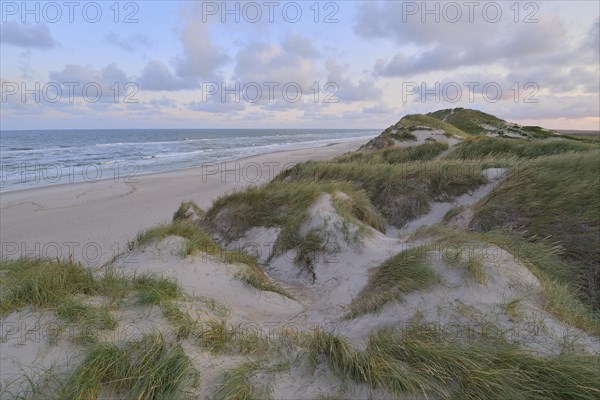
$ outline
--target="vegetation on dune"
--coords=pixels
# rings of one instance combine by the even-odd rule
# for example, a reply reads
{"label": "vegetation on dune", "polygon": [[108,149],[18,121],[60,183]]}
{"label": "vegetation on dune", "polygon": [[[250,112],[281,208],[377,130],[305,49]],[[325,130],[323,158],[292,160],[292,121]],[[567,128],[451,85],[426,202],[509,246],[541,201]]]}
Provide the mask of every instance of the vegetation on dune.
{"label": "vegetation on dune", "polygon": [[250,362],[245,362],[234,368],[232,368],[224,372],[222,378],[222,383],[220,384],[216,394],[216,399],[227,400],[253,400],[259,398],[255,396],[253,385],[248,378],[260,368],[256,363]]}
{"label": "vegetation on dune", "polygon": [[496,232],[492,231],[483,235],[483,239],[495,244],[511,253],[531,271],[540,281],[543,287],[543,305],[547,311],[556,316],[559,320],[595,335],[600,335],[600,312],[594,298],[597,294],[591,294],[586,290],[588,282],[584,282],[581,277],[584,272],[578,264],[570,263],[561,256],[561,249],[554,244],[537,240],[530,240],[514,235],[510,232]]}
{"label": "vegetation on dune", "polygon": [[[432,240],[437,243],[459,248],[471,249],[474,245],[488,243],[493,244],[508,252],[517,260],[525,265],[538,279],[542,286],[542,307],[559,320],[569,325],[576,327],[594,335],[600,335],[600,313],[581,289],[581,283],[578,264],[570,263],[560,256],[561,250],[556,244],[549,241],[528,239],[507,230],[501,231],[478,232],[461,230],[454,227],[437,225],[429,227],[422,228],[413,235],[413,240]],[[444,259],[447,263],[453,264],[452,252],[445,252]],[[476,268],[474,278],[480,275]],[[456,252],[457,261],[461,251]]]}
{"label": "vegetation on dune", "polygon": [[[594,140],[568,135],[561,135],[554,131],[535,126],[523,126],[505,121],[493,115],[482,112],[478,110],[459,108],[440,110],[426,114],[416,114],[406,115],[395,124],[387,128],[378,136],[361,147],[362,151],[375,151],[395,147],[398,142],[419,140],[414,132],[419,130],[430,131],[436,130],[441,131],[448,137],[462,138],[467,140],[482,136],[489,135],[504,137],[514,137],[532,139],[539,139],[560,138],[572,142],[577,141],[589,143],[594,143]],[[553,149],[546,149],[547,152]]]}
{"label": "vegetation on dune", "polygon": [[69,323],[77,324],[85,328],[104,330],[105,329],[111,330],[117,328],[118,322],[111,314],[111,308],[109,304],[96,305],[88,304],[81,300],[72,297],[68,297],[58,304],[56,308],[56,313],[59,318]]}
{"label": "vegetation on dune", "polygon": [[319,354],[325,356],[330,366],[339,376],[402,396],[408,395],[449,399],[493,399],[522,398],[524,394],[531,399],[596,399],[600,394],[600,384],[596,377],[600,364],[597,356],[562,355],[558,356],[540,356],[503,341],[476,336],[467,342],[462,342],[435,326],[417,325],[405,331],[382,330],[371,335],[366,350],[355,349],[345,339],[333,334],[317,329],[306,338],[307,357],[311,365],[316,366]]}
{"label": "vegetation on dune", "polygon": [[479,231],[489,231],[495,229],[511,229],[511,234],[526,238],[535,243],[543,240],[555,242],[561,246],[560,256],[574,266],[570,272],[574,275],[566,278],[589,303],[600,309],[600,241],[600,176],[598,172],[599,152],[575,153],[539,158],[510,173],[490,195],[476,207],[472,226]]}
{"label": "vegetation on dune", "polygon": [[557,136],[555,131],[544,129],[538,126],[523,126],[505,121],[493,115],[472,109],[455,108],[435,111],[427,114],[426,115],[445,122],[471,135],[477,136],[479,135],[490,134],[502,136],[506,135],[511,136],[515,135],[519,137],[530,138],[544,139]]}
{"label": "vegetation on dune", "polygon": [[62,321],[50,334],[50,340],[59,336],[66,326],[77,326],[76,334],[70,338],[75,342],[84,343],[95,343],[99,333],[104,330],[113,330],[119,325],[114,313],[128,301],[144,305],[160,304],[184,297],[183,292],[176,282],[155,274],[140,274],[131,276],[116,272],[110,268],[97,273],[79,263],[68,261],[41,259],[21,259],[10,261],[6,260],[0,261],[0,313],[5,314],[15,311],[20,311],[28,307],[35,310],[50,310]]}
{"label": "vegetation on dune", "polygon": [[448,149],[448,144],[439,142],[432,142],[419,145],[404,147],[397,147],[387,148],[371,152],[355,152],[345,154],[334,159],[333,162],[339,163],[358,162],[366,164],[379,164],[381,163],[396,164],[421,161],[428,161],[434,159],[444,151]]}
{"label": "vegetation on dune", "polygon": [[40,308],[58,307],[75,294],[83,294],[94,295],[100,293],[102,289],[102,282],[95,276],[91,270],[78,263],[70,261],[35,259],[21,259],[17,260],[0,260],[0,310],[3,314],[29,306]]}
{"label": "vegetation on dune", "polygon": [[[387,354],[397,363],[407,365],[428,382],[429,390],[438,391],[441,397],[448,397],[470,399],[496,399],[517,398],[526,392],[531,399],[594,398],[600,393],[600,385],[594,377],[599,365],[597,356],[538,356],[516,346],[494,340],[479,337],[468,343],[462,343],[434,328],[416,327],[401,334],[390,331],[381,331],[371,337],[367,351],[373,354]],[[456,385],[449,385],[452,381]]]}
{"label": "vegetation on dune", "polygon": [[459,248],[455,249],[448,249],[451,251],[445,251],[442,255],[443,260],[450,266],[461,268],[465,271],[466,276],[468,280],[481,284],[486,284],[487,280],[487,277],[481,254],[477,253],[474,248],[470,248],[466,247],[466,257],[463,257],[463,249]]}
{"label": "vegetation on dune", "polygon": [[457,144],[450,153],[445,158],[451,159],[474,160],[480,160],[486,158],[502,158],[515,157],[528,159],[571,152],[583,152],[587,151],[598,150],[598,146],[591,144],[568,140],[519,140],[503,138],[480,137]]}
{"label": "vegetation on dune", "polygon": [[527,136],[531,138],[537,138],[539,139],[550,138],[556,135],[556,132],[551,130],[545,129],[539,126],[520,126],[520,129],[525,132],[526,132]]}
{"label": "vegetation on dune", "polygon": [[507,122],[492,115],[477,110],[460,108],[456,108],[454,109],[448,109],[440,110],[426,114],[428,116],[450,124],[463,131],[471,135],[479,135],[485,133],[486,130],[484,126],[494,127],[498,129],[506,128]]}
{"label": "vegetation on dune", "polygon": [[159,241],[171,235],[182,237],[186,239],[184,251],[185,255],[191,255],[199,252],[219,257],[224,262],[242,264],[247,268],[239,272],[236,276],[246,283],[260,290],[271,291],[290,297],[279,285],[267,277],[258,264],[256,257],[249,255],[241,249],[229,250],[224,249],[198,224],[175,219],[175,221],[169,224],[163,224],[139,233],[134,243],[134,246],[141,247],[153,241]]}
{"label": "vegetation on dune", "polygon": [[236,240],[252,227],[280,227],[282,230],[275,244],[275,252],[284,251],[299,246],[303,241],[300,232],[300,228],[308,218],[308,208],[324,193],[334,194],[341,191],[350,198],[352,216],[362,223],[368,224],[376,229],[383,230],[383,221],[372,207],[366,194],[347,182],[323,182],[316,180],[293,181],[280,179],[276,179],[267,185],[249,188],[223,196],[215,201],[212,208],[208,212],[205,221],[211,231],[219,233],[227,240]]}
{"label": "vegetation on dune", "polygon": [[397,141],[403,142],[410,141],[416,141],[418,139],[414,132],[420,130],[430,131],[435,130],[442,131],[446,137],[468,138],[472,135],[464,131],[451,124],[427,115],[417,114],[405,115],[398,123],[387,128],[377,137],[371,140],[361,147],[359,150],[365,150],[369,151],[378,150],[394,146]]}
{"label": "vegetation on dune", "polygon": [[427,246],[421,246],[403,251],[385,261],[371,275],[367,284],[352,301],[346,318],[353,318],[366,313],[378,311],[384,305],[391,301],[400,301],[404,293],[416,290],[421,290],[439,282],[440,278],[431,267],[427,259]]}
{"label": "vegetation on dune", "polygon": [[405,141],[409,140],[411,141],[415,141],[418,139],[413,133],[408,130],[398,130],[398,131],[390,133],[389,136],[391,138],[400,141]]}
{"label": "vegetation on dune", "polygon": [[162,399],[166,400],[192,398],[190,390],[199,384],[199,376],[180,344],[169,343],[160,334],[148,334],[140,339],[121,343],[97,343],[86,350],[81,363],[69,376],[60,390],[59,397],[65,399],[91,399],[98,398],[101,392],[103,398],[107,395],[139,399]]}
{"label": "vegetation on dune", "polygon": [[183,221],[189,216],[190,210],[198,217],[203,217],[205,213],[195,202],[191,201],[186,201],[181,203],[180,207],[177,209],[173,216],[173,222],[178,221]]}
{"label": "vegetation on dune", "polygon": [[253,377],[258,374],[270,374],[283,371],[289,368],[289,364],[285,363],[278,363],[272,364],[265,358],[260,360],[255,360],[245,361],[234,367],[226,370],[221,374],[221,381],[218,385],[215,394],[216,400],[242,400],[265,399],[272,399],[271,393],[272,389],[270,383],[252,381]]}
{"label": "vegetation on dune", "polygon": [[151,274],[147,274],[140,276],[136,276],[132,279],[133,289],[137,290],[139,294],[139,300],[140,304],[148,305],[153,304],[157,305],[163,302],[174,300],[182,296],[183,292],[175,280],[170,278],[166,278],[159,275]]}
{"label": "vegetation on dune", "polygon": [[386,164],[365,164],[359,161],[342,163],[334,162],[308,162],[297,165],[281,174],[275,181],[282,185],[293,183],[297,185],[312,185],[331,182],[350,182],[356,187],[365,191],[371,202],[388,223],[399,227],[411,220],[428,212],[432,201],[446,201],[488,182],[481,172],[484,165],[468,164],[451,161],[432,161],[420,163]]}
{"label": "vegetation on dune", "polygon": [[[208,233],[195,224],[185,222],[185,221],[176,220],[168,224],[162,224],[141,232],[136,237],[133,246],[139,248],[145,246],[154,241],[159,241],[169,236],[178,236],[187,239],[184,250],[182,255],[191,255],[197,252],[201,252],[211,254],[219,254],[220,248]],[[238,257],[243,260],[244,254],[228,253],[223,255],[226,259]]]}
{"label": "vegetation on dune", "polygon": [[469,132],[465,131],[459,127],[436,118],[429,115],[415,114],[407,115],[400,120],[398,124],[399,124],[413,130],[417,130],[421,129],[426,130],[437,129],[443,131],[448,136],[452,136],[460,138],[468,138],[473,135]]}
{"label": "vegetation on dune", "polygon": [[[252,355],[265,354],[278,348],[278,339],[265,335],[257,325],[251,323],[247,324],[240,322],[228,322],[230,311],[221,303],[217,302],[213,299],[200,299],[193,303],[167,302],[162,304],[161,309],[164,316],[172,324],[174,334],[178,340],[188,339],[201,348],[215,354],[232,354]],[[198,312],[199,307],[204,311]]]}

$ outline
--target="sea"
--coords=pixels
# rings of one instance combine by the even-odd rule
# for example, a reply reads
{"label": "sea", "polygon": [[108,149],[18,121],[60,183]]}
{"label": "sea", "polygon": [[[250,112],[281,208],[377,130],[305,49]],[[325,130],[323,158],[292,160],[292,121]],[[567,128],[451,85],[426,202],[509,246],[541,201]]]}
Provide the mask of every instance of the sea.
{"label": "sea", "polygon": [[72,182],[94,182],[104,179],[133,177],[138,175],[197,167],[207,163],[217,163],[254,155],[301,148],[313,148],[353,140],[367,140],[381,133],[379,129],[133,129],[90,129],[86,130],[54,130],[0,131],[0,192]]}

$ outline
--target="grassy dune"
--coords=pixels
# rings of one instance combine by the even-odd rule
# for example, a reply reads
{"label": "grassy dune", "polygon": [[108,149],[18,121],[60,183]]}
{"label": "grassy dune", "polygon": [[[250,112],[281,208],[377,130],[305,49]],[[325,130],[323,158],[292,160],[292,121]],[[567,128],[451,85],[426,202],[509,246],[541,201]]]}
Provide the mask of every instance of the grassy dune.
{"label": "grassy dune", "polygon": [[227,263],[243,264],[247,267],[236,275],[242,281],[260,290],[271,291],[284,295],[289,296],[278,284],[267,278],[262,270],[258,265],[256,258],[238,249],[234,250],[225,250],[217,243],[213,239],[200,224],[187,222],[183,217],[189,208],[195,210],[197,215],[205,215],[202,210],[192,202],[184,202],[174,214],[172,223],[160,225],[139,233],[131,246],[140,248],[154,241],[159,241],[169,236],[178,236],[186,239],[184,251],[186,256],[201,253],[212,255]]}
{"label": "grassy dune", "polygon": [[[205,262],[195,255],[206,254],[226,263],[236,264],[237,274],[223,276],[240,280],[258,290],[275,292],[290,297],[280,284],[265,273],[257,258],[239,250],[227,250],[224,246],[241,239],[252,228],[279,228],[274,254],[295,250],[296,265],[310,265],[316,253],[325,251],[326,231],[305,228],[315,202],[328,193],[344,230],[352,225],[391,246],[369,248],[370,263],[353,265],[353,260],[323,267],[351,272],[360,279],[344,282],[338,273],[306,287],[286,283],[296,302],[263,292],[239,309],[183,287],[176,281],[158,274],[127,274],[110,266],[97,271],[69,260],[25,259],[0,261],[0,313],[3,318],[32,312],[49,314],[60,326],[77,328],[71,344],[78,349],[66,370],[50,368],[24,378],[30,387],[21,398],[90,399],[113,398],[150,399],[271,399],[282,393],[309,396],[323,388],[322,398],[370,397],[375,398],[499,399],[600,399],[599,356],[569,345],[570,334],[600,336],[600,180],[598,172],[600,153],[596,144],[560,137],[539,127],[520,127],[479,111],[458,109],[404,117],[363,150],[325,161],[300,163],[267,183],[220,196],[206,212],[192,202],[184,202],[169,222],[139,233],[129,248],[140,252],[170,236],[185,238],[181,255],[188,263]],[[435,289],[448,283],[450,301],[466,301],[459,291],[478,290],[472,303],[464,304],[464,313],[474,311],[487,290],[496,290],[504,275],[494,275],[494,266],[477,255],[445,254],[439,263],[429,257],[440,249],[491,245],[503,255],[515,256],[507,264],[522,272],[532,298],[515,289],[507,298],[494,296],[489,311],[498,308],[503,323],[511,328],[531,310],[539,311],[550,324],[566,324],[565,345],[546,351],[509,337],[508,332],[500,329],[465,338],[436,324],[424,324],[423,309],[409,310],[403,299],[424,294],[443,295]],[[482,171],[492,167],[508,168],[508,172],[483,200],[451,209],[442,220],[398,239],[382,236],[389,226],[400,227],[429,211],[434,202],[449,201],[489,183]],[[146,332],[119,337],[133,310],[156,325]],[[463,141],[451,148],[451,142],[415,141],[422,130],[438,130]],[[383,329],[374,327],[391,326],[385,313],[377,313],[384,305],[411,322]],[[523,132],[521,139],[484,136],[489,130]],[[244,324],[250,318],[265,318],[267,330]],[[314,307],[319,293],[333,303]],[[345,286],[350,294],[337,304],[333,302]],[[463,224],[452,223],[459,216],[473,217]],[[294,316],[279,322],[289,306]],[[360,248],[346,254],[361,260]],[[441,303],[437,307],[438,317],[447,311]],[[269,304],[264,317],[257,310]],[[338,328],[353,332],[345,338]],[[0,387],[0,397],[10,393]],[[400,251],[405,243],[414,247]],[[374,325],[356,326],[365,321]],[[59,332],[52,339],[58,344]]]}
{"label": "grassy dune", "polygon": [[446,158],[466,160],[479,160],[485,158],[508,158],[513,157],[529,159],[572,152],[585,152],[599,149],[598,145],[567,140],[519,140],[503,138],[481,137],[458,144]]}
{"label": "grassy dune", "polygon": [[309,162],[297,165],[279,176],[276,181],[281,182],[291,181],[295,183],[306,182],[342,182],[351,184],[367,193],[369,200],[377,211],[391,224],[399,227],[411,220],[429,211],[431,202],[451,199],[467,192],[487,182],[481,173],[482,165],[460,163],[453,161],[438,161],[399,163],[364,163],[359,160],[347,162]]}
{"label": "grassy dune", "polygon": [[307,179],[300,179],[292,181],[286,180],[281,176],[265,186],[253,187],[221,197],[215,201],[212,208],[207,212],[206,223],[210,229],[219,233],[229,240],[235,240],[252,227],[281,227],[282,231],[276,244],[276,250],[281,251],[296,247],[302,243],[302,239],[299,234],[299,229],[308,217],[308,209],[322,193],[333,194],[337,192],[342,192],[349,196],[351,200],[350,214],[357,220],[376,229],[383,229],[383,220],[373,208],[365,192],[346,182],[334,181],[322,181]]}
{"label": "grassy dune", "polygon": [[496,229],[511,229],[511,234],[526,238],[533,242],[550,241],[560,245],[560,257],[573,265],[572,274],[564,279],[574,284],[585,298],[600,310],[600,300],[598,296],[600,289],[600,199],[600,178],[598,171],[599,151],[584,153],[573,153],[539,158],[508,175],[504,181],[477,208],[472,225],[476,230],[485,231]]}

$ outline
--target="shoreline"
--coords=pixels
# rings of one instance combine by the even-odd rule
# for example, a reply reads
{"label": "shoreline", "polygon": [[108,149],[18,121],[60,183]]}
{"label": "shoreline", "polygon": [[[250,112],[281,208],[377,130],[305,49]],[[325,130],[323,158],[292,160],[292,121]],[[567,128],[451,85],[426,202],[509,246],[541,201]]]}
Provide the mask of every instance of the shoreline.
{"label": "shoreline", "polygon": [[[208,208],[216,198],[230,191],[268,182],[286,166],[310,160],[325,160],[356,149],[366,142],[361,139],[316,147],[292,149],[260,154],[214,163],[212,171],[204,170],[205,165],[170,171],[154,172],[135,176],[136,182],[125,182],[121,179],[106,178],[93,182],[71,182],[12,190],[0,193],[0,217],[2,221],[0,228],[0,258],[36,257],[65,258],[72,254],[74,261],[82,261],[93,267],[102,265],[124,249],[139,232],[161,223],[169,221],[182,201],[193,200],[202,208]],[[221,163],[226,163],[226,170],[220,171]]]}
{"label": "shoreline", "polygon": [[[249,155],[245,155],[237,158],[229,158],[216,161],[206,162],[199,165],[192,166],[161,171],[153,171],[140,173],[132,176],[135,180],[136,177],[166,174],[173,174],[178,172],[204,168],[203,165],[210,164],[233,163],[241,161],[246,161],[252,158],[275,154],[299,151],[304,150],[311,150],[352,143],[356,142],[362,144],[366,143],[363,138],[360,139],[350,140],[343,142],[339,141],[316,146],[292,148],[292,149],[277,150]],[[107,177],[91,181],[84,180],[80,181],[65,182],[44,184],[35,184],[31,186],[5,190],[0,190],[0,196],[11,194],[17,192],[32,191],[50,188],[55,188],[67,185],[92,184],[114,180],[114,177]]]}

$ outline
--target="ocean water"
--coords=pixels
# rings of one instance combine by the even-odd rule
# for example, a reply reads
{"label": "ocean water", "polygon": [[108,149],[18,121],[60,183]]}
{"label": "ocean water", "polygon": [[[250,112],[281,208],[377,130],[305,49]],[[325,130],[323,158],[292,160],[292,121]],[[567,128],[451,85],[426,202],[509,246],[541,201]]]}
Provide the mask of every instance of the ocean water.
{"label": "ocean water", "polygon": [[247,156],[290,149],[316,147],[349,140],[362,139],[366,141],[381,132],[376,129],[190,129],[147,129],[143,130],[47,130],[25,131],[0,131],[0,192],[70,182],[93,182],[103,179],[131,179],[136,175],[195,167],[205,163],[227,161]]}

